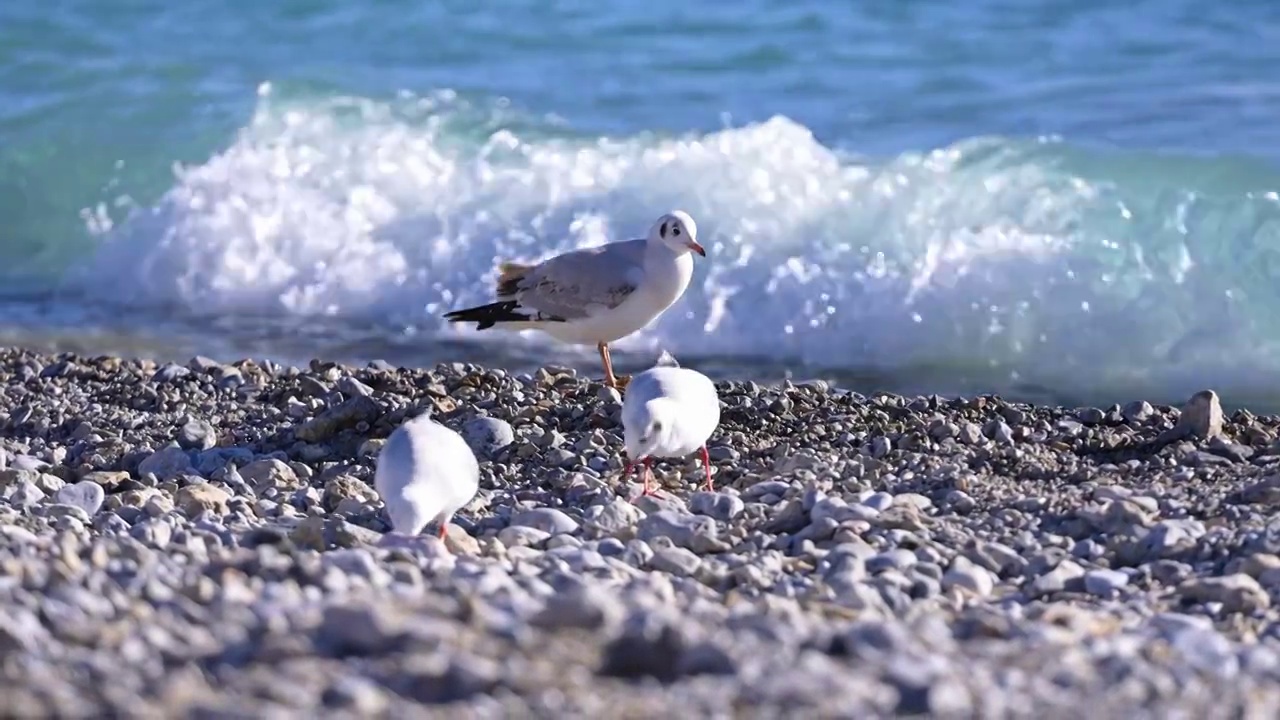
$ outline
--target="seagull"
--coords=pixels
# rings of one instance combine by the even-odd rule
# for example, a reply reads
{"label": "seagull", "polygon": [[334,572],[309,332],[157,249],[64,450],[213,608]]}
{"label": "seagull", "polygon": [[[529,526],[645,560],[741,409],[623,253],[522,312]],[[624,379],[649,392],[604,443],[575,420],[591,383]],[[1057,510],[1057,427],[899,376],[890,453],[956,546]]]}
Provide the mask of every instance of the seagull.
{"label": "seagull", "polygon": [[714,384],[704,375],[691,369],[679,367],[669,355],[664,353],[660,364],[636,376],[627,388],[621,415],[623,425],[626,460],[624,477],[632,471],[637,463],[643,462],[644,495],[652,494],[650,483],[652,475],[651,463],[653,458],[679,458],[700,449],[706,476],[706,490],[714,491],[706,442],[719,423],[720,403]]}
{"label": "seagull", "polygon": [[391,434],[378,456],[375,474],[376,489],[383,501],[395,532],[415,536],[432,520],[439,522],[438,537],[443,540],[453,514],[472,500],[479,488],[479,466],[473,451],[458,433],[433,420],[425,413],[404,423]]}
{"label": "seagull", "polygon": [[517,331],[528,329],[540,330],[561,341],[576,344],[595,343],[603,363],[606,386],[622,389],[631,378],[614,374],[608,345],[645,327],[678,300],[689,286],[693,271],[692,252],[705,257],[705,249],[697,242],[697,226],[690,214],[677,209],[658,218],[646,238],[622,241],[565,253],[532,265],[507,262],[500,265],[496,289],[497,302],[450,312],[443,317],[451,322],[475,322],[477,331],[495,327]]}

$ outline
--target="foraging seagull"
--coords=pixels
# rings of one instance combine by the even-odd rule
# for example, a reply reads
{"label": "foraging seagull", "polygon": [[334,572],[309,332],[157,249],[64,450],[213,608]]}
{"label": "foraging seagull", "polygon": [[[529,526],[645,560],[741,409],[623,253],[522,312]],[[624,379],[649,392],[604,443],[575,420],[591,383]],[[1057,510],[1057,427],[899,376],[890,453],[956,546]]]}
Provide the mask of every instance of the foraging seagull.
{"label": "foraging seagull", "polygon": [[639,330],[653,321],[681,297],[691,281],[693,270],[692,252],[705,257],[705,249],[697,242],[697,226],[691,215],[678,209],[657,219],[646,238],[624,241],[564,253],[534,265],[502,263],[496,289],[497,302],[454,311],[443,316],[451,322],[475,322],[477,331],[495,327],[513,330],[538,329],[563,342],[578,344],[595,343],[604,366],[606,386],[624,388],[631,378],[614,374],[608,345]]}
{"label": "foraging seagull", "polygon": [[713,491],[709,455],[705,443],[719,424],[720,404],[714,384],[704,375],[691,369],[678,367],[666,352],[660,364],[636,376],[630,383],[623,402],[622,417],[627,465],[623,476],[630,473],[637,463],[643,462],[644,495],[651,494],[652,458],[682,458],[700,448],[706,476],[706,490]]}
{"label": "foraging seagull", "polygon": [[447,526],[455,513],[473,499],[479,489],[479,465],[471,449],[458,433],[430,419],[428,412],[404,423],[391,434],[378,457],[375,474],[375,487],[383,501],[395,532],[415,536],[432,520],[439,522],[438,537],[444,540]]}

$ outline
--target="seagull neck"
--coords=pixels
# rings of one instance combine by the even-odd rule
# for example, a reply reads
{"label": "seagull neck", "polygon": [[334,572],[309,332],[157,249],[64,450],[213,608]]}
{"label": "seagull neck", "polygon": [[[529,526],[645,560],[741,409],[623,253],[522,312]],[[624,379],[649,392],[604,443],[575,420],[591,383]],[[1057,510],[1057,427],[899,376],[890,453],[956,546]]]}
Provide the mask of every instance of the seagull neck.
{"label": "seagull neck", "polygon": [[681,253],[671,247],[662,240],[654,239],[650,239],[646,242],[645,253],[645,258],[646,262],[653,261],[661,261],[666,262],[679,257]]}

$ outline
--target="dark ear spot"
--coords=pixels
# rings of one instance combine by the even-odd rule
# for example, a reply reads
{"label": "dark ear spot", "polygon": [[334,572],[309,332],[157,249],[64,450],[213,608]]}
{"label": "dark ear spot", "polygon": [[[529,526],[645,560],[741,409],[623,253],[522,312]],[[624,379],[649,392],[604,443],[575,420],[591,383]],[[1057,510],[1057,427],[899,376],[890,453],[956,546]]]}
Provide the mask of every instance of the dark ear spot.
{"label": "dark ear spot", "polygon": [[666,238],[668,231],[668,223],[664,221],[660,227],[659,232],[660,237]]}

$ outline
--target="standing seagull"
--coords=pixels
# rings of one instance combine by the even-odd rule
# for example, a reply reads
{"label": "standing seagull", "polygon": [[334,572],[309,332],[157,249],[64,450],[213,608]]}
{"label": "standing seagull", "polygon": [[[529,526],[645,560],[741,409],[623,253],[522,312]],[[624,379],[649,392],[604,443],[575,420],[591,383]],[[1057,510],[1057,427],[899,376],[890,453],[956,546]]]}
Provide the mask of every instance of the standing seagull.
{"label": "standing seagull", "polygon": [[513,330],[538,329],[561,341],[576,344],[595,343],[604,366],[606,386],[622,389],[630,380],[629,376],[614,376],[608,345],[639,330],[654,320],[684,294],[694,272],[690,251],[705,257],[705,250],[697,241],[697,226],[691,215],[679,210],[660,216],[646,238],[624,241],[564,253],[534,265],[502,263],[496,289],[497,302],[450,312],[443,316],[451,322],[475,322],[477,331],[495,327]]}
{"label": "standing seagull", "polygon": [[629,386],[623,403],[622,418],[627,464],[623,474],[629,474],[637,462],[643,461],[644,494],[651,494],[652,458],[672,458],[683,457],[700,448],[706,476],[706,490],[714,490],[706,441],[718,425],[720,414],[718,394],[712,381],[697,371],[679,367],[664,353],[664,360],[672,364],[660,364],[636,376]]}
{"label": "standing seagull", "polygon": [[416,536],[432,520],[439,522],[438,537],[444,539],[453,514],[472,500],[479,488],[479,465],[471,449],[458,433],[430,419],[429,414],[423,414],[403,424],[393,432],[379,454],[375,474],[375,486],[383,501],[395,532]]}

